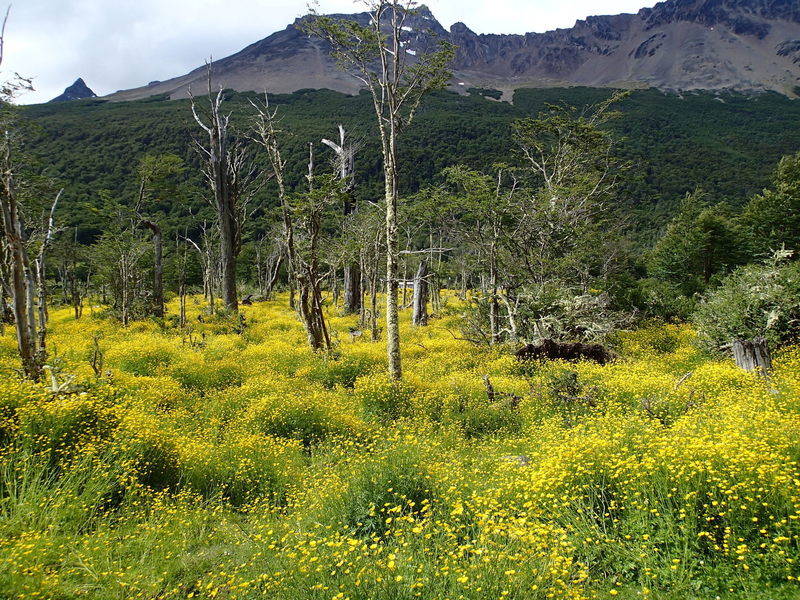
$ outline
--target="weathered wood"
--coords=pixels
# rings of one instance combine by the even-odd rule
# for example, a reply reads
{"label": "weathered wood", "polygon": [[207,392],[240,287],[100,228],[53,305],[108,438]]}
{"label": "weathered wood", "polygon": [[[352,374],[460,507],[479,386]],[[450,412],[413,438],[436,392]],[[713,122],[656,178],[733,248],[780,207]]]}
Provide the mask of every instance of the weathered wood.
{"label": "weathered wood", "polygon": [[428,279],[429,275],[428,260],[424,259],[420,263],[414,282],[413,311],[412,321],[415,326],[426,326],[428,323],[428,313],[427,306],[429,293],[428,292]]}
{"label": "weathered wood", "polygon": [[528,344],[515,353],[516,357],[520,360],[565,360],[569,361],[580,360],[589,360],[602,365],[617,359],[618,355],[599,344],[568,343],[560,342],[545,338],[539,345]]}
{"label": "weathered wood", "polygon": [[772,369],[772,362],[770,352],[764,337],[757,337],[752,340],[735,340],[732,344],[731,348],[736,365],[746,371],[751,372],[755,371],[764,376],[768,376]]}

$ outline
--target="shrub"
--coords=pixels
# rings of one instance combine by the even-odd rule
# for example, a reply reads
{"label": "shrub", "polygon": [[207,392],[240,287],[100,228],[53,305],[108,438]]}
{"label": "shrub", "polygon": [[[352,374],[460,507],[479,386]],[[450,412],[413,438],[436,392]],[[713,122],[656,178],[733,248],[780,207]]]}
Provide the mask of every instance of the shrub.
{"label": "shrub", "polygon": [[39,451],[47,451],[55,462],[69,456],[86,443],[96,443],[109,437],[119,421],[112,403],[113,398],[102,390],[95,390],[90,393],[59,396],[51,398],[43,398],[36,402],[28,403],[17,410],[18,426],[24,444]]}
{"label": "shrub", "polygon": [[241,369],[238,365],[221,363],[211,364],[200,362],[181,365],[173,370],[172,377],[180,383],[185,389],[203,392],[209,390],[219,389],[241,385],[245,380]]}
{"label": "shrub", "polygon": [[310,392],[306,394],[277,394],[263,397],[252,404],[245,418],[249,425],[266,435],[298,440],[307,450],[316,444],[337,436],[346,437],[358,436],[363,428],[361,422],[352,415],[352,410],[341,402],[336,395],[328,393],[323,394]]}
{"label": "shrub", "polygon": [[377,374],[357,378],[354,387],[355,398],[360,402],[366,415],[382,421],[389,421],[412,416],[413,412],[412,400],[416,392],[415,387],[406,381],[391,381],[383,374]]}
{"label": "shrub", "polygon": [[299,445],[295,442],[256,434],[245,434],[229,439],[218,445],[207,444],[201,440],[188,441],[181,446],[180,459],[181,484],[207,497],[219,494],[235,507],[241,507],[260,498],[278,506],[284,502],[289,484],[297,477]]}
{"label": "shrub", "polygon": [[317,382],[329,389],[339,386],[350,388],[354,386],[357,378],[368,374],[373,371],[376,365],[370,357],[354,355],[349,355],[345,357],[326,357],[319,363],[311,368],[308,377],[311,381]]}
{"label": "shrub", "polygon": [[800,262],[784,263],[790,253],[780,252],[764,263],[749,265],[739,269],[726,278],[720,286],[706,296],[694,316],[702,342],[710,350],[716,352],[723,346],[737,339],[750,339],[760,336],[764,336],[773,347],[798,339],[800,332]]}
{"label": "shrub", "polygon": [[151,335],[137,334],[131,339],[116,347],[109,348],[107,355],[108,364],[116,364],[119,369],[137,376],[153,375],[159,369],[171,364],[175,356],[175,350],[172,345],[164,341],[155,339]]}
{"label": "shrub", "polygon": [[471,407],[464,411],[458,418],[462,431],[467,438],[472,438],[503,433],[519,433],[523,427],[523,419],[519,412],[506,406],[486,404],[487,405]]}
{"label": "shrub", "polygon": [[392,523],[402,517],[423,518],[431,515],[436,499],[433,480],[420,463],[418,453],[412,448],[398,448],[367,462],[350,482],[346,498],[346,524],[360,537],[383,536],[391,527]]}

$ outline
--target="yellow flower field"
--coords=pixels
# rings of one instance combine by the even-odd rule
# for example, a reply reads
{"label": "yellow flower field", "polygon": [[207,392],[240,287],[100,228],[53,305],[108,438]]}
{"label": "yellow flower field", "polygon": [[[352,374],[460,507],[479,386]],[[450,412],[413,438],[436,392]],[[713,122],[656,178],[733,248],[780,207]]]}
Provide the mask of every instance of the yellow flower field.
{"label": "yellow flower field", "polygon": [[[139,321],[129,327],[87,314],[77,322],[68,308],[51,310],[50,369],[61,384],[74,377],[63,394],[19,380],[14,332],[7,328],[0,345],[0,598],[176,599],[181,598],[358,600],[383,599],[798,598],[800,589],[800,348],[782,350],[769,382],[702,354],[689,326],[662,325],[620,334],[616,363],[519,363],[510,347],[483,348],[458,339],[459,301],[447,295],[444,315],[424,328],[412,328],[409,315],[401,312],[404,381],[390,384],[385,374],[385,345],[348,335],[358,320],[328,308],[335,349],[330,355],[313,354],[285,298],[242,308],[243,320],[219,316],[199,318],[203,301],[190,302],[190,329]],[[519,406],[486,397],[484,374],[499,393],[520,396]],[[99,376],[91,366],[96,343],[102,363]]]}

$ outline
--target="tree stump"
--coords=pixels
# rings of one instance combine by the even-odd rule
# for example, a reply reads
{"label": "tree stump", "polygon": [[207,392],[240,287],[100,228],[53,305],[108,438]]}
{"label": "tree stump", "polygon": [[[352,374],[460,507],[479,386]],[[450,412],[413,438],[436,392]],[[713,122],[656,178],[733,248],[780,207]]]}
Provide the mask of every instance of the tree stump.
{"label": "tree stump", "polygon": [[749,372],[757,371],[761,375],[767,377],[772,368],[771,356],[765,338],[761,337],[757,337],[752,340],[735,340],[732,344],[732,350],[734,359],[737,366]]}

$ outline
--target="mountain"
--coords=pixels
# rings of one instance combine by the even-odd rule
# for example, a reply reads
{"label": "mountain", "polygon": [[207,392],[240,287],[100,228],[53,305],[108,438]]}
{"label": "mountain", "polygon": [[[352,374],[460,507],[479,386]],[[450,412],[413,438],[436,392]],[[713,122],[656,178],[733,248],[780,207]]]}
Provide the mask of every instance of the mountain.
{"label": "mountain", "polygon": [[86,84],[82,78],[78,78],[73,84],[66,88],[62,94],[51,100],[48,102],[62,102],[96,97],[96,95]]}
{"label": "mountain", "polygon": [[[432,46],[436,39],[445,39],[458,46],[451,85],[455,90],[473,87],[500,89],[508,94],[518,88],[582,85],[597,87],[656,88],[674,90],[703,90],[774,91],[793,96],[800,88],[800,3],[796,0],[668,0],[634,14],[587,17],[568,29],[520,35],[477,34],[459,22],[446,31],[425,6],[407,20],[405,47],[411,56]],[[351,94],[359,92],[359,81],[339,69],[328,55],[326,44],[300,32],[297,27],[303,19],[229,57],[213,63],[214,84],[240,91],[264,91],[284,93],[306,88],[327,88]],[[185,98],[190,87],[196,91],[206,88],[206,70],[203,66],[183,76],[131,90],[117,92],[109,98],[116,100],[140,99],[159,94]],[[366,22],[366,13],[334,16]]]}

